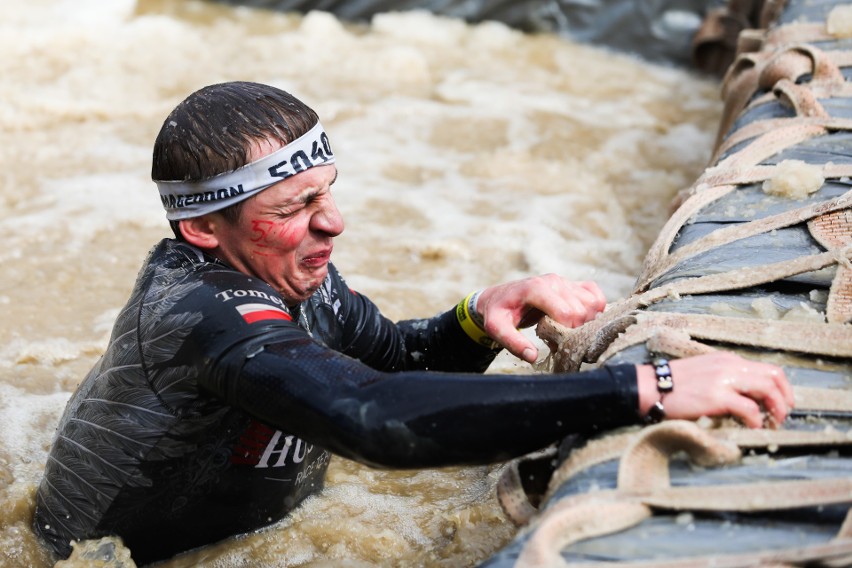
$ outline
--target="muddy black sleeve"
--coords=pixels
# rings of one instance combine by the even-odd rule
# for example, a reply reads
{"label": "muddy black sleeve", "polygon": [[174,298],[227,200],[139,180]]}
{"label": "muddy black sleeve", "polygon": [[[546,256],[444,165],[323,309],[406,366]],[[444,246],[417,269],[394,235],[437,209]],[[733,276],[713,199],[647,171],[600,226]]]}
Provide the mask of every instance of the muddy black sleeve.
{"label": "muddy black sleeve", "polygon": [[[589,433],[638,422],[638,397],[634,365],[618,366],[572,375],[484,375],[422,371],[382,372],[328,349],[296,331],[282,331],[276,340],[263,339],[263,344],[241,346],[224,355],[212,368],[210,389],[218,396],[277,427],[286,430],[342,456],[376,467],[411,468],[479,464],[506,460],[543,447],[569,433]],[[240,355],[246,352],[254,353],[249,359]]]}
{"label": "muddy black sleeve", "polygon": [[[454,309],[430,318],[405,320],[394,323],[383,316],[378,308],[365,296],[352,292],[342,295],[342,304],[338,315],[342,332],[339,351],[355,358],[376,369],[387,371],[418,370],[458,371],[482,373],[486,370],[500,349],[490,349],[476,343],[461,328]],[[332,281],[340,278],[334,270],[331,274]],[[329,346],[334,341],[326,341]]]}

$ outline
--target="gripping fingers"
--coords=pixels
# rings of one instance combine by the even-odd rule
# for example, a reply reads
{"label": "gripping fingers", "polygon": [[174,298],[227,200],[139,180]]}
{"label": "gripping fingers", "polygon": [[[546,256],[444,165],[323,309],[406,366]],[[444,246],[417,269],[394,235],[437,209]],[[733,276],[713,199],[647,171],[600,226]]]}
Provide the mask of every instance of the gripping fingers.
{"label": "gripping fingers", "polygon": [[606,298],[602,290],[595,282],[589,281],[582,281],[577,283],[577,285],[584,289],[590,294],[592,299],[590,303],[596,313],[602,312],[606,307]]}
{"label": "gripping fingers", "polygon": [[746,396],[732,393],[726,409],[728,413],[738,418],[749,428],[761,428],[763,425],[763,416],[759,404]]}
{"label": "gripping fingers", "polygon": [[531,364],[536,362],[538,354],[537,348],[518,331],[514,329],[514,332],[510,332],[498,338],[498,342],[502,344],[508,351],[517,357],[526,361]]}
{"label": "gripping fingers", "polygon": [[595,283],[578,283],[572,285],[568,295],[569,299],[573,300],[573,304],[576,308],[580,325],[595,318],[606,306],[606,302],[602,292]]}
{"label": "gripping fingers", "polygon": [[773,366],[769,371],[769,375],[771,379],[782,393],[788,408],[793,408],[795,405],[795,401],[792,386],[787,379],[782,368]]}
{"label": "gripping fingers", "polygon": [[744,378],[736,384],[734,388],[741,396],[747,398],[757,410],[758,418],[750,415],[747,424],[751,427],[760,427],[763,421],[760,411],[761,404],[771,418],[771,423],[780,424],[786,419],[789,409],[784,391],[779,386],[771,377],[764,375],[758,375]]}
{"label": "gripping fingers", "polygon": [[605,306],[605,302],[602,298],[602,294],[598,294],[584,286],[569,285],[561,295],[542,298],[540,308],[543,312],[548,314],[562,324],[573,328],[578,327],[595,318]]}
{"label": "gripping fingers", "polygon": [[566,324],[573,328],[578,327],[587,321],[588,317],[588,310],[586,304],[579,298],[575,296],[572,296],[567,298],[563,299],[563,312],[565,315]]}
{"label": "gripping fingers", "polygon": [[742,369],[743,379],[738,383],[740,392],[762,403],[764,407],[775,423],[779,424],[784,421],[789,411],[794,405],[794,400],[792,387],[786,378],[782,368],[771,364],[752,361],[747,361]]}
{"label": "gripping fingers", "polygon": [[510,315],[507,313],[500,317],[495,317],[486,322],[485,329],[486,333],[506,349],[513,355],[530,363],[535,363],[538,354],[538,350],[513,324]]}

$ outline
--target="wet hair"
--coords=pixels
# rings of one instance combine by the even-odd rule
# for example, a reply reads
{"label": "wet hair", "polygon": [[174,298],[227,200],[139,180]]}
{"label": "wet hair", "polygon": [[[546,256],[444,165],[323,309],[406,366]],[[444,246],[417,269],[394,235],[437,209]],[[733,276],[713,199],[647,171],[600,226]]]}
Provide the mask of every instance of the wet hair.
{"label": "wet hair", "polygon": [[[237,169],[249,163],[249,152],[253,142],[267,139],[286,144],[303,135],[318,122],[318,116],[312,109],[292,95],[280,89],[267,85],[249,82],[228,82],[205,87],[191,94],[176,107],[165,120],[154,144],[151,176],[154,181],[173,181],[202,180]],[[236,223],[245,200],[219,211],[227,222]],[[171,226],[177,238],[182,239],[177,222],[171,221]]]}

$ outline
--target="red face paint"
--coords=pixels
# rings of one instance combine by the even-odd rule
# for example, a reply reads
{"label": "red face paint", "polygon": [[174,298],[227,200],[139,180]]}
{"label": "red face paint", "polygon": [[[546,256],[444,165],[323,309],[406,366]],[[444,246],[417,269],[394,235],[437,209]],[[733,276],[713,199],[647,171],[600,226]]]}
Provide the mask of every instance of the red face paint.
{"label": "red face paint", "polygon": [[293,304],[307,299],[319,286],[327,274],[329,258],[333,247],[333,238],[343,230],[343,223],[329,190],[331,184],[336,177],[336,170],[332,165],[312,168],[274,185],[246,201],[237,225],[223,224],[218,226],[216,254],[237,270],[262,279],[279,291],[287,302]]}

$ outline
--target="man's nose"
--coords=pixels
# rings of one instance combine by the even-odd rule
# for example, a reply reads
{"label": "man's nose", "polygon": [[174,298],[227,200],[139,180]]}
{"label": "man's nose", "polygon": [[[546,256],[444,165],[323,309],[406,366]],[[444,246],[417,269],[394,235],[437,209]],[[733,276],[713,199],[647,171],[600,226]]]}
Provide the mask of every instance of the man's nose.
{"label": "man's nose", "polygon": [[344,229],[344,224],[342,216],[333,200],[329,200],[320,210],[316,212],[312,219],[312,224],[315,229],[329,234],[333,236],[339,235]]}

